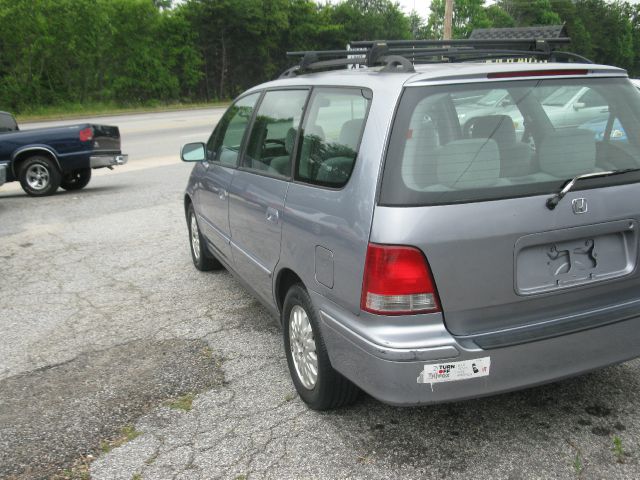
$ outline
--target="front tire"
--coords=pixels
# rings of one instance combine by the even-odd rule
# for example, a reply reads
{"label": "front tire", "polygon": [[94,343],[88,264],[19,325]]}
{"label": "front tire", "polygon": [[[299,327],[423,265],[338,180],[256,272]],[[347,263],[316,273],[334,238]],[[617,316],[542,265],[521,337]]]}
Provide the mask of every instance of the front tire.
{"label": "front tire", "polygon": [[206,246],[205,241],[199,229],[196,215],[194,210],[193,205],[189,205],[187,212],[187,219],[189,238],[190,249],[193,262],[197,270],[204,271],[217,270],[223,268],[222,264],[209,253]]}
{"label": "front tire", "polygon": [[84,169],[78,169],[68,174],[64,175],[60,186],[64,189],[68,191],[79,190],[85,187],[89,182],[91,178],[92,172],[91,168],[86,168]]}
{"label": "front tire", "polygon": [[23,162],[20,167],[19,174],[19,179],[24,192],[31,196],[45,196],[53,194],[58,188],[61,182],[61,175],[53,160],[44,156],[32,156]]}
{"label": "front tire", "polygon": [[296,284],[290,288],[286,296],[282,313],[282,320],[285,350],[290,373],[295,387],[302,400],[313,410],[324,410],[336,408],[352,404],[357,400],[360,390],[331,366],[325,344],[319,326],[318,316],[307,292],[301,284]]}

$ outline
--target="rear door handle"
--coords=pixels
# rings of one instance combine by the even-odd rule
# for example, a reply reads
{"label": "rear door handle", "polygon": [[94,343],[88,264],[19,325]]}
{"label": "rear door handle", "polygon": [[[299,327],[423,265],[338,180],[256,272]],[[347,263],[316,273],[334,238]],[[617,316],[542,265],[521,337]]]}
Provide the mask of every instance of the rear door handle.
{"label": "rear door handle", "polygon": [[266,214],[266,220],[274,223],[278,223],[279,219],[279,211],[276,209],[272,207],[267,207]]}

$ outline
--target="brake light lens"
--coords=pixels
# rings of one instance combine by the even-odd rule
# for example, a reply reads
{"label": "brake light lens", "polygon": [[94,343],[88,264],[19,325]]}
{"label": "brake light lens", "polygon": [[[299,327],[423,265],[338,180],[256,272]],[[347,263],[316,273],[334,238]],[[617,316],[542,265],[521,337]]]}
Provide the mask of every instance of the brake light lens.
{"label": "brake light lens", "polygon": [[79,131],[79,138],[81,142],[85,142],[90,141],[93,139],[93,133],[94,135],[93,129],[89,127]]}
{"label": "brake light lens", "polygon": [[373,244],[368,245],[365,265],[361,301],[361,310],[377,314],[390,315],[413,314],[440,311],[435,284],[426,259],[420,250],[414,247]]}
{"label": "brake light lens", "polygon": [[586,69],[559,69],[557,70],[544,70],[524,71],[502,72],[495,72],[487,74],[487,78],[492,79],[508,78],[529,77],[565,76],[580,75],[586,75],[589,71]]}

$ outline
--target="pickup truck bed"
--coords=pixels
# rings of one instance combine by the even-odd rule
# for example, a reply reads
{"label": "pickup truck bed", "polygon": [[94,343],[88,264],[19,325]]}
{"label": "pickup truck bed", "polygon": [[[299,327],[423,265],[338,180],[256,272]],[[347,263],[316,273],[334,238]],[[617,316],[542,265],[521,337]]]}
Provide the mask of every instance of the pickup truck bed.
{"label": "pickup truck bed", "polygon": [[78,190],[87,185],[91,177],[92,169],[117,166],[127,162],[128,156],[121,153],[119,127],[91,124],[81,124],[69,126],[35,129],[20,131],[13,117],[5,112],[0,112],[0,166],[6,165],[6,181],[19,181],[27,194],[34,196],[50,195],[60,187],[69,190]]}

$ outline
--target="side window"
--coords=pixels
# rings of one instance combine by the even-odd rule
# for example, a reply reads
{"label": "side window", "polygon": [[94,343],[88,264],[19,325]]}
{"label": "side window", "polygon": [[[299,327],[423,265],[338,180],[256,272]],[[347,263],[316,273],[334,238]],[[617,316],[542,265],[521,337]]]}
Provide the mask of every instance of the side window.
{"label": "side window", "polygon": [[254,107],[260,95],[258,92],[247,96],[240,99],[227,110],[209,139],[207,143],[206,160],[218,162],[225,166],[236,166],[239,152],[241,146],[244,133],[251,119]]}
{"label": "side window", "polygon": [[357,156],[359,143],[364,127],[369,101],[360,89],[346,88],[321,88],[314,90],[309,105],[303,128],[303,135],[296,172],[297,179],[314,184],[333,187],[341,187],[346,184],[351,174]]}
{"label": "side window", "polygon": [[606,107],[607,103],[605,99],[597,92],[590,88],[582,95],[579,101],[584,104],[584,108],[599,107]]}
{"label": "side window", "polygon": [[250,169],[266,172],[273,175],[288,177],[291,172],[291,159],[304,107],[308,94],[308,90],[277,90],[266,93],[259,107],[249,138],[245,155],[243,161],[243,166]]}

